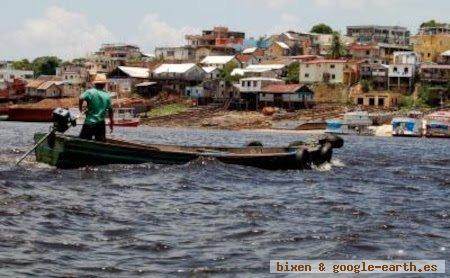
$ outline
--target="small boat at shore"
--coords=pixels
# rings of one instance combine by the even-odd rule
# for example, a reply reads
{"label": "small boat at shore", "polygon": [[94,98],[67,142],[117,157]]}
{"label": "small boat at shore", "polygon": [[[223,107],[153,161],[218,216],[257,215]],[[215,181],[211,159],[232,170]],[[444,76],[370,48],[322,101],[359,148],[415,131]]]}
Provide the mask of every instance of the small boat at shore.
{"label": "small boat at shore", "polygon": [[425,115],[426,127],[425,135],[426,137],[435,138],[450,138],[450,111],[442,110],[441,111],[437,111],[426,116]]}
{"label": "small boat at shore", "polygon": [[331,119],[326,121],[327,124],[325,132],[331,134],[354,135],[361,135],[370,136],[374,135],[373,131],[369,128],[373,123],[369,116],[368,112],[362,111],[357,111],[353,112],[349,112],[345,114],[343,120],[337,119]]}
{"label": "small boat at shore", "polygon": [[113,139],[109,139],[105,142],[100,142],[85,140],[75,137],[53,132],[49,137],[45,138],[48,134],[42,133],[35,133],[34,140],[41,145],[36,147],[35,153],[37,161],[59,168],[66,169],[100,165],[117,164],[140,164],[145,163],[168,164],[185,164],[200,158],[214,158],[224,163],[248,166],[271,170],[306,169],[311,169],[312,165],[321,165],[331,160],[333,149],[343,147],[343,141],[340,137],[331,135],[325,136],[314,143],[297,142],[285,147],[264,147],[259,144],[239,148],[221,147],[206,147],[145,144]]}
{"label": "small boat at shore", "polygon": [[423,126],[424,122],[422,118],[423,114],[417,111],[410,111],[406,117],[399,117],[393,118],[392,123],[392,135],[398,137],[422,137],[424,131]]}

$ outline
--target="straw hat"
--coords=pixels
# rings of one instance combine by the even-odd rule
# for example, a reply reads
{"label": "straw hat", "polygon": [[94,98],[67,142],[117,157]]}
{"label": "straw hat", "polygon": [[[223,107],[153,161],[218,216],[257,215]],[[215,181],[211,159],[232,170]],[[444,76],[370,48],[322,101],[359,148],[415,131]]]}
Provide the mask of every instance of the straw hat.
{"label": "straw hat", "polygon": [[96,74],[96,75],[93,81],[91,82],[94,84],[106,84],[107,82],[107,78],[105,74]]}

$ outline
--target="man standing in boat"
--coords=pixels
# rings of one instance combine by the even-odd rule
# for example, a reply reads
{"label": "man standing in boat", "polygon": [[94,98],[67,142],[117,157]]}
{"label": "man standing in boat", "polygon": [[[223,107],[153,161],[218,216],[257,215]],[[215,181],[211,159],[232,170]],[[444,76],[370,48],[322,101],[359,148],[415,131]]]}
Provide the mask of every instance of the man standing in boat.
{"label": "man standing in boat", "polygon": [[90,140],[94,137],[96,141],[106,141],[106,135],[105,120],[107,113],[110,121],[109,126],[112,134],[113,131],[113,111],[111,101],[111,96],[105,90],[106,84],[107,82],[106,75],[102,74],[97,74],[93,82],[94,88],[89,89],[80,96],[79,105],[79,109],[82,114],[83,110],[83,105],[85,101],[87,103],[86,118],[80,134],[80,138]]}

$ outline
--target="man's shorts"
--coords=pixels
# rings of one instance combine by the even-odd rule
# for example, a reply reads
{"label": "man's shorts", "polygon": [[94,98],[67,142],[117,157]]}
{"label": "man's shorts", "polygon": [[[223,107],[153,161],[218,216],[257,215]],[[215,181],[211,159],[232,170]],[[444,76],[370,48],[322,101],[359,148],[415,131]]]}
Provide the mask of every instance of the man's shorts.
{"label": "man's shorts", "polygon": [[80,136],[81,139],[91,140],[95,137],[95,141],[106,141],[106,134],[105,121],[94,124],[84,124],[81,131]]}

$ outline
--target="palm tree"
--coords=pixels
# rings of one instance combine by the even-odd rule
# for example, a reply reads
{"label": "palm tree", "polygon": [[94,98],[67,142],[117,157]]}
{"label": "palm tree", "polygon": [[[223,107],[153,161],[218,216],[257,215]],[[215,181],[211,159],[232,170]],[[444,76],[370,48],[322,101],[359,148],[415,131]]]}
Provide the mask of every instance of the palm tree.
{"label": "palm tree", "polygon": [[340,38],[340,34],[337,32],[333,32],[333,35],[331,48],[329,54],[330,58],[335,59],[339,58],[345,55],[345,50]]}

